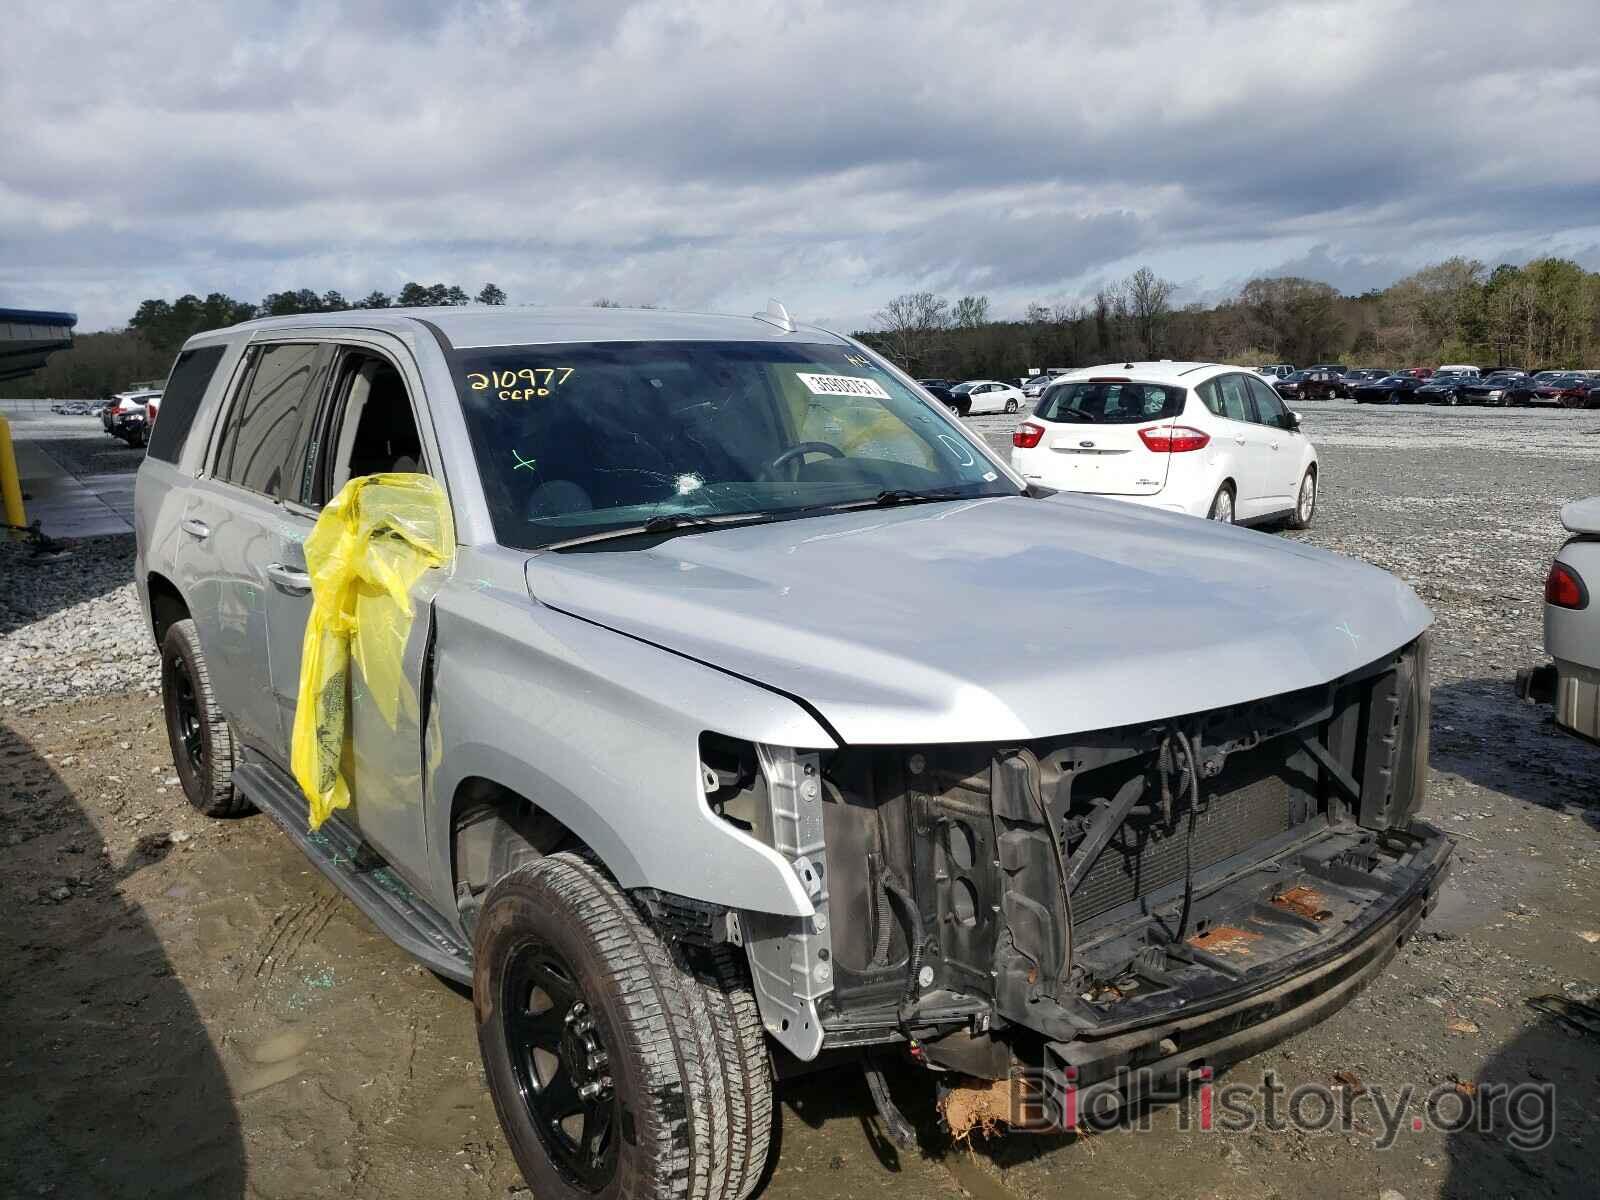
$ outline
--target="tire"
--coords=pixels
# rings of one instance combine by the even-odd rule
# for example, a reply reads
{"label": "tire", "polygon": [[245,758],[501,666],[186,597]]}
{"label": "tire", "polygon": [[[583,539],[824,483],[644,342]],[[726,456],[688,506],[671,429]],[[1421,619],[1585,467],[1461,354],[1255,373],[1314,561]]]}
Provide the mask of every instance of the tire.
{"label": "tire", "polygon": [[954,402],[950,402],[946,406],[949,412],[959,418],[962,414],[960,405]]}
{"label": "tire", "polygon": [[[763,1110],[759,1082],[745,1079],[747,1030],[718,1047],[718,1036],[747,1015],[740,999],[696,975],[676,947],[662,942],[618,888],[592,862],[564,852],[522,866],[493,885],[475,930],[474,1003],[482,1060],[500,1122],[528,1186],[541,1198],[670,1197],[676,1200],[738,1200],[738,1189],[760,1177],[752,1134],[757,1115],[770,1126],[770,1090]],[[740,1099],[729,1104],[730,1076]]]}
{"label": "tire", "polygon": [[1231,485],[1224,483],[1218,490],[1212,501],[1207,515],[1207,519],[1224,523],[1233,524],[1235,517],[1235,497]]}
{"label": "tire", "polygon": [[1004,412],[1007,414],[1015,414],[1018,410],[1018,403],[1014,400],[1008,400],[1005,405]]}
{"label": "tire", "polygon": [[1296,508],[1287,522],[1288,528],[1298,530],[1308,529],[1313,522],[1317,499],[1318,477],[1316,468],[1308,468],[1303,477],[1296,495]]}
{"label": "tire", "polygon": [[175,768],[185,796],[196,809],[211,817],[237,816],[252,811],[250,803],[235,791],[232,777],[235,759],[232,732],[216,701],[194,622],[188,618],[173,623],[164,636],[161,648],[162,707]]}
{"label": "tire", "polygon": [[745,1200],[761,1181],[769,1151],[773,1120],[773,1070],[759,1013],[750,983],[747,962],[725,943],[694,955],[692,962],[708,1003],[729,1104],[731,1163],[727,1193],[728,1200]]}

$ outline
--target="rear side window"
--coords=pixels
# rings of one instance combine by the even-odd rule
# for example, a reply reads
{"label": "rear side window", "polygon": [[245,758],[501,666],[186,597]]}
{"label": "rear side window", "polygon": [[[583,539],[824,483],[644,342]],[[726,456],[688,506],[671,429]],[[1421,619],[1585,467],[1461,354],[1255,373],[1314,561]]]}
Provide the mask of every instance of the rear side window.
{"label": "rear side window", "polygon": [[330,345],[313,343],[277,343],[251,348],[239,393],[230,411],[218,453],[216,472],[219,478],[279,500],[297,483],[304,454],[306,433],[322,390],[333,351]]}
{"label": "rear side window", "polygon": [[1237,375],[1225,375],[1214,381],[1220,404],[1216,414],[1235,421],[1246,422],[1251,421],[1251,411],[1244,377]]}
{"label": "rear side window", "polygon": [[1035,411],[1036,416],[1051,422],[1116,423],[1134,423],[1179,416],[1184,409],[1186,391],[1180,387],[1127,381],[1087,381],[1056,385],[1048,390]]}
{"label": "rear side window", "polygon": [[151,434],[147,454],[151,457],[174,464],[180,456],[201,400],[226,349],[222,344],[182,352],[176,359],[159,406],[156,425]]}

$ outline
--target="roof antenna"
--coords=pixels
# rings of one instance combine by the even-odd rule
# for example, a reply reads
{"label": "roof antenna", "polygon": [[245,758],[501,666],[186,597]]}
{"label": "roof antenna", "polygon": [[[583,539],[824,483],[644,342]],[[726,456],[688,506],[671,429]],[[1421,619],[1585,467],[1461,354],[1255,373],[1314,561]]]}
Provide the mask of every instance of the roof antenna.
{"label": "roof antenna", "polygon": [[763,313],[752,314],[755,319],[771,324],[785,332],[792,333],[796,331],[796,327],[785,306],[776,299],[769,299],[766,309]]}

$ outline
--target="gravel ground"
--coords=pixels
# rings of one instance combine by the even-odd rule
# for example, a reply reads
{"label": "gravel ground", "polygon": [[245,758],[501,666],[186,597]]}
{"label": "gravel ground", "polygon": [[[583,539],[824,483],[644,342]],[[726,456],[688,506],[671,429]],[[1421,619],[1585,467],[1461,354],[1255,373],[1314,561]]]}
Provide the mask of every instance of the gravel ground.
{"label": "gravel ground", "polygon": [[81,540],[59,559],[36,558],[25,542],[0,541],[0,656],[0,708],[27,712],[64,701],[141,690],[152,696],[159,683],[159,661],[132,583],[134,547],[131,535]]}
{"label": "gravel ground", "polygon": [[[78,544],[68,560],[30,566],[14,546],[0,553],[0,902],[20,918],[0,926],[0,1025],[8,1034],[0,1048],[0,1194],[462,1197],[525,1195],[482,1086],[468,1000],[388,945],[264,819],[210,822],[192,812],[175,784],[152,689],[155,663],[126,585],[132,550],[125,537]],[[1438,615],[1429,816],[1459,837],[1457,864],[1438,914],[1368,990],[1335,1016],[1231,1071],[1228,1081],[1337,1086],[1350,1103],[1408,1085],[1458,1094],[1493,1083],[1547,1083],[1556,1089],[1552,1144],[1533,1154],[1511,1149],[1504,1132],[1403,1130],[1391,1150],[1375,1147],[1380,1119],[1366,1106],[1348,1132],[1199,1132],[1196,1096],[1151,1110],[1149,1130],[1072,1138],[1011,1137],[950,1149],[927,1122],[922,1152],[898,1153],[880,1137],[866,1092],[854,1074],[816,1076],[783,1085],[779,1160],[763,1194],[776,1198],[973,1196],[988,1200],[1063,1196],[1278,1197],[1593,1196],[1593,1139],[1600,1135],[1600,1042],[1529,1008],[1530,996],[1592,996],[1600,974],[1600,750],[1560,734],[1511,692],[1514,671],[1539,659],[1541,578],[1560,539],[1559,502],[1600,490],[1600,413],[1361,408],[1340,402],[1301,406],[1325,467],[1317,526],[1297,539],[1369,560],[1408,578]],[[1001,446],[1016,419],[971,422]],[[910,1109],[917,1083],[901,1083]]]}

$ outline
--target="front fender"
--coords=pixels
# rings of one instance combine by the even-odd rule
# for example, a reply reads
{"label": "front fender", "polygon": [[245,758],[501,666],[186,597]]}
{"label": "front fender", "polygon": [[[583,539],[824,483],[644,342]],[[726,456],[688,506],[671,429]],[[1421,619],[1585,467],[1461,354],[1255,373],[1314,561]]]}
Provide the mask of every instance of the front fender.
{"label": "front fender", "polygon": [[462,781],[484,777],[529,799],[584,841],[624,887],[647,886],[735,909],[807,917],[814,908],[789,864],[777,852],[717,816],[705,802],[699,758],[699,735],[709,730],[750,741],[809,748],[833,748],[834,740],[794,701],[714,668],[538,604],[522,589],[451,586],[435,602],[436,649],[427,752],[429,764],[427,835],[434,896],[446,913],[454,910],[451,800]]}

